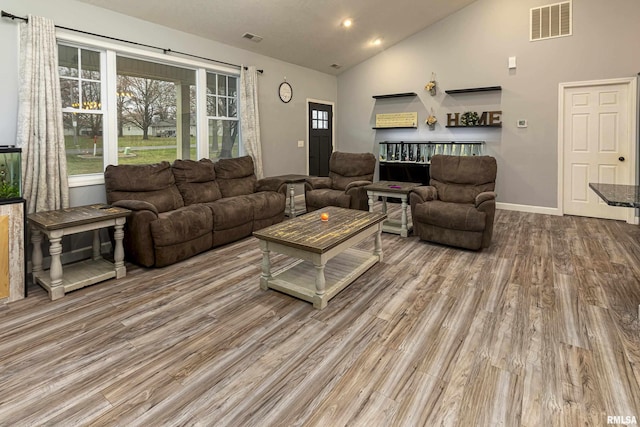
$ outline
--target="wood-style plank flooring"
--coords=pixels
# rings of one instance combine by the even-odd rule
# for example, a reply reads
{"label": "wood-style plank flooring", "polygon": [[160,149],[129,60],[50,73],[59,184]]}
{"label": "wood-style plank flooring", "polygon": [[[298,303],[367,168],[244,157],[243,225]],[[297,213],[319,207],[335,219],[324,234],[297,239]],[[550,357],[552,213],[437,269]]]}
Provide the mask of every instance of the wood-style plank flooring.
{"label": "wood-style plank flooring", "polygon": [[[640,298],[640,227],[614,221],[497,211],[493,246],[479,253],[430,244],[413,237],[383,234],[384,259],[318,311],[310,304],[276,292],[259,290],[261,255],[256,238],[251,237],[166,268],[144,269],[129,264],[127,278],[95,284],[52,302],[41,288],[31,285],[29,298],[0,307],[0,425],[5,426],[166,426],[556,426],[607,426],[607,416],[635,417],[640,423],[640,328],[637,315]],[[292,261],[277,254],[274,271]],[[359,245],[372,248],[372,240]]]}

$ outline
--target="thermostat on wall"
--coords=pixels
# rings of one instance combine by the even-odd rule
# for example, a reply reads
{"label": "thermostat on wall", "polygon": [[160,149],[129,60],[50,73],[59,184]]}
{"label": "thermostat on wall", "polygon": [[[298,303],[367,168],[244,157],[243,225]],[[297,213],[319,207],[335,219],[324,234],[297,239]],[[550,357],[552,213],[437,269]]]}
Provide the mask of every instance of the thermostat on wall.
{"label": "thermostat on wall", "polygon": [[528,125],[528,123],[526,119],[518,119],[517,122],[517,127],[522,128],[526,128]]}

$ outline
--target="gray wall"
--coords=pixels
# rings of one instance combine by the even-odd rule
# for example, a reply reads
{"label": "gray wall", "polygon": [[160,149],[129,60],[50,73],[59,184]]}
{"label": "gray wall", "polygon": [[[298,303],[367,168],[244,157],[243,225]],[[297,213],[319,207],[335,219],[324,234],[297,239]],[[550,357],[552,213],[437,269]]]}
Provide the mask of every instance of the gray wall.
{"label": "gray wall", "polygon": [[[557,174],[558,84],[564,82],[636,76],[640,69],[640,25],[640,2],[636,0],[617,0],[610,2],[595,0],[573,0],[573,36],[529,43],[529,8],[556,2],[551,0],[479,0],[466,8],[340,75],[338,79],[338,110],[337,137],[344,151],[371,151],[377,154],[377,142],[387,140],[446,140],[477,139],[487,141],[485,152],[496,157],[498,162],[498,202],[552,208],[557,208]],[[503,129],[446,129],[446,113],[468,111],[503,110]],[[419,130],[371,130],[377,113],[419,111]],[[451,89],[501,85],[503,92],[452,96],[444,94],[444,89]],[[375,101],[371,95],[414,91],[419,98]],[[439,121],[435,131],[429,131],[424,123],[429,108],[434,109]],[[439,92],[433,98],[423,89],[434,71]],[[508,56],[517,56],[517,70],[508,70]],[[516,128],[516,119],[528,119],[528,128]]]}
{"label": "gray wall", "polygon": [[[289,173],[306,173],[306,149],[297,147],[297,140],[306,140],[306,99],[310,98],[333,102],[337,101],[337,81],[336,77],[208,40],[71,0],[3,0],[1,9],[19,16],[31,14],[50,18],[58,25],[166,48],[236,64],[255,65],[265,71],[259,78],[259,99],[265,176]],[[17,112],[19,27],[17,23],[3,18],[0,22],[0,56],[2,63],[0,70],[0,144],[15,144]],[[71,204],[75,206],[104,201],[104,186],[75,187],[71,191]],[[284,77],[293,85],[294,95],[291,103],[285,104],[279,100],[277,90]]]}

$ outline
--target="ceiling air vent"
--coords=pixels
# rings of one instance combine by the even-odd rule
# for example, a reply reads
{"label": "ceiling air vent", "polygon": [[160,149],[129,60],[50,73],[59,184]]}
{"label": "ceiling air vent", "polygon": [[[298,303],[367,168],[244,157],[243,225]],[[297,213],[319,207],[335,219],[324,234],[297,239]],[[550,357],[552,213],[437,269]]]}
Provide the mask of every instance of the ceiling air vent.
{"label": "ceiling air vent", "polygon": [[530,41],[534,41],[565,36],[570,36],[572,33],[572,20],[571,16],[572,6],[571,1],[563,2],[530,9]]}
{"label": "ceiling air vent", "polygon": [[335,69],[339,69],[342,68],[342,65],[341,65],[334,63],[335,64],[331,64],[330,67]]}
{"label": "ceiling air vent", "polygon": [[263,40],[263,37],[259,36],[255,34],[249,33],[247,32],[242,35],[243,38],[250,40],[256,43],[258,43]]}

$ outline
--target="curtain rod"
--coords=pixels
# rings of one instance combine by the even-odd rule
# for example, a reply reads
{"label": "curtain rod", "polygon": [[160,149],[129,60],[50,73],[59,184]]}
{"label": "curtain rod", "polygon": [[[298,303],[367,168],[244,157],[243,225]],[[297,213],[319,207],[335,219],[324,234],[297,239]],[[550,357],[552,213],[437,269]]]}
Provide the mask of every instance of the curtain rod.
{"label": "curtain rod", "polygon": [[[126,43],[138,46],[141,46],[153,49],[161,50],[166,54],[173,53],[185,56],[199,59],[213,62],[234,67],[240,68],[243,66],[209,58],[169,49],[122,39],[71,28],[58,25],[54,26],[57,28],[103,38]],[[1,13],[1,17],[5,18],[9,18],[13,20],[17,19],[28,23],[28,18],[17,16],[2,10]],[[265,70],[259,69],[257,71],[262,74]],[[245,71],[249,67],[244,67]]]}

